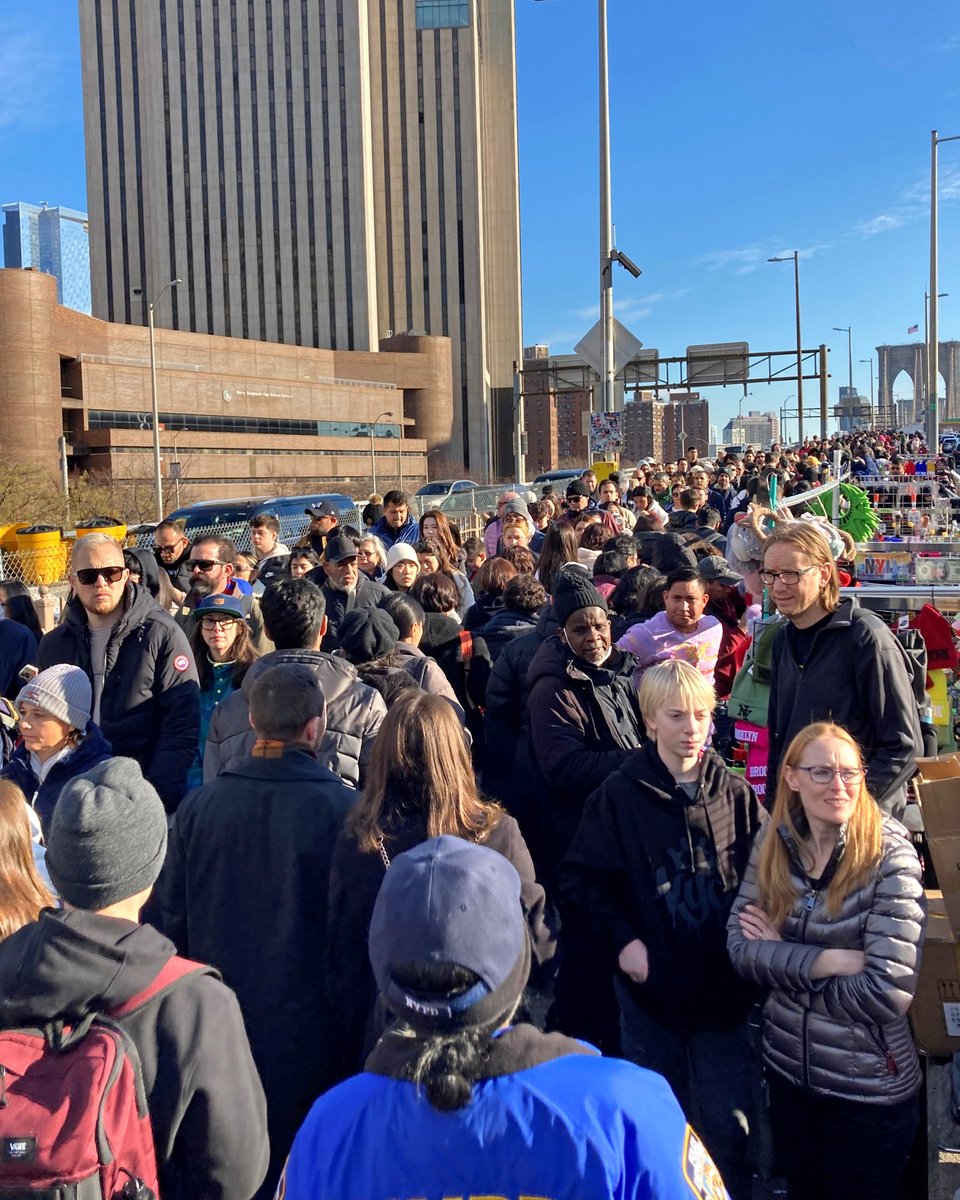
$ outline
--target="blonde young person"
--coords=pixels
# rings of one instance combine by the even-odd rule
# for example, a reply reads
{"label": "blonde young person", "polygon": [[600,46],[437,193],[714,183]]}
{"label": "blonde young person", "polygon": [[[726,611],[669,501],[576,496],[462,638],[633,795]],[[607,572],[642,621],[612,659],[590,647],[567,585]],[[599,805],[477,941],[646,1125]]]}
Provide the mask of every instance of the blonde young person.
{"label": "blonde young person", "polygon": [[749,1200],[753,1190],[747,1143],[755,1081],[746,1021],[756,995],[732,970],[726,951],[726,924],[749,859],[754,836],[766,817],[749,785],[707,747],[715,702],[714,689],[692,665],[675,659],[649,668],[639,688],[639,703],[648,738],[644,746],[625,757],[586,802],[578,830],[560,872],[563,928],[599,947],[616,985],[623,1057],[664,1075],[719,1167],[732,1200]]}
{"label": "blonde young person", "polygon": [[918,1122],[921,1074],[906,1015],[915,990],[925,919],[920,863],[906,831],[894,818],[883,815],[868,790],[864,762],[852,736],[837,725],[820,721],[798,732],[783,756],[771,822],[757,841],[726,930],[732,964],[745,979],[768,990],[763,1016],[763,1054],[769,1086],[773,1129],[780,1162],[795,1200],[895,1200]]}

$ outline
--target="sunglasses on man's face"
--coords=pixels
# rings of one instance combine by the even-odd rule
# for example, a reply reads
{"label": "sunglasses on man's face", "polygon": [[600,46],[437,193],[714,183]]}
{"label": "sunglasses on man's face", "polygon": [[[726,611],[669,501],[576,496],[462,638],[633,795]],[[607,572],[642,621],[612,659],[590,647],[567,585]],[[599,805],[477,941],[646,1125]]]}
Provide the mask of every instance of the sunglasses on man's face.
{"label": "sunglasses on man's face", "polygon": [[195,571],[206,573],[210,571],[214,566],[224,565],[217,560],[196,559],[189,562],[189,566],[191,573]]}
{"label": "sunglasses on man's face", "polygon": [[107,584],[115,584],[122,578],[125,567],[121,566],[110,566],[106,567],[97,567],[83,568],[76,571],[76,576],[79,583],[88,586],[95,585],[101,576]]}

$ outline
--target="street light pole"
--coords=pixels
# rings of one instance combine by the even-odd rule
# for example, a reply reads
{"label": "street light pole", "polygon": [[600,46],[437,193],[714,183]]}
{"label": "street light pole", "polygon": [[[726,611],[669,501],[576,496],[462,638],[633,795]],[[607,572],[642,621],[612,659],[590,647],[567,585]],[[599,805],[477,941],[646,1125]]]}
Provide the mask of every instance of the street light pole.
{"label": "street light pole", "polygon": [[852,327],[833,327],[833,331],[846,332],[848,336],[848,395],[852,397],[853,393],[853,375],[852,366],[853,362],[852,355]]}
{"label": "street light pole", "polygon": [[392,418],[393,413],[388,411],[380,414],[370,425],[371,459],[372,483],[372,492],[377,493],[377,487],[375,453],[375,444],[374,440],[376,427],[382,418],[387,417]]}
{"label": "street light pole", "polygon": [[604,412],[614,412],[614,375],[615,371],[613,293],[612,278],[613,250],[612,210],[610,172],[609,98],[606,0],[598,0],[599,85],[600,183],[600,242],[601,276],[600,310],[603,327],[602,365],[602,396]]}
{"label": "street light pole", "polygon": [[800,292],[799,275],[799,251],[794,250],[791,255],[771,257],[768,262],[783,262],[793,260],[795,277],[796,352],[797,359],[798,409],[798,447],[803,445],[803,387]]}
{"label": "street light pole", "polygon": [[179,510],[181,504],[181,494],[180,487],[181,475],[180,464],[177,445],[177,438],[188,430],[184,427],[174,433],[173,440],[173,446],[174,460],[172,460],[170,466],[172,471],[176,468],[174,476],[176,501],[176,505]]}
{"label": "street light pole", "polygon": [[934,129],[931,133],[931,209],[930,232],[930,311],[927,372],[928,380],[927,397],[928,409],[926,423],[928,452],[936,455],[939,449],[938,381],[939,373],[938,288],[938,145],[943,142],[960,140],[960,135],[940,138]]}
{"label": "street light pole", "polygon": [[786,429],[786,422],[788,418],[788,412],[787,405],[790,399],[796,399],[796,394],[791,394],[784,398],[781,410],[781,438],[785,443],[788,439]]}
{"label": "street light pole", "polygon": [[160,438],[156,362],[154,313],[157,305],[167,290],[182,283],[182,279],[178,278],[166,283],[148,305],[148,321],[151,389],[155,486],[155,496],[157,519],[158,523],[164,519],[161,465]]}
{"label": "street light pole", "polygon": [[[929,348],[929,311],[930,295],[925,290],[924,297],[924,334],[923,338],[924,352],[928,354]],[[929,368],[923,380],[923,392],[925,400],[928,393],[929,383]],[[949,293],[938,293],[938,299],[948,297]],[[924,420],[924,428],[926,428],[926,423]]]}

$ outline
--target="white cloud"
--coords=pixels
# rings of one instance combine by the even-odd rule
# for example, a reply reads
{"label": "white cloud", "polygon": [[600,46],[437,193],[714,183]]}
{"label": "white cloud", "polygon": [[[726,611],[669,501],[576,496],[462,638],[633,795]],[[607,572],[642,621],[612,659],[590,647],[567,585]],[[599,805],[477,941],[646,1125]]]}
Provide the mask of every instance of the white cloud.
{"label": "white cloud", "polygon": [[709,252],[698,259],[697,263],[713,270],[729,267],[739,267],[739,273],[755,269],[770,254],[756,245],[739,249],[719,250]]}
{"label": "white cloud", "polygon": [[[688,294],[689,288],[681,288],[654,293],[644,296],[633,296],[619,297],[615,288],[614,293],[615,315],[619,318],[625,317],[642,318],[649,316],[656,305],[670,302],[679,299]],[[573,310],[570,315],[580,320],[594,322],[599,319],[599,301],[592,304]]]}
{"label": "white cloud", "polygon": [[854,232],[861,237],[866,238],[900,227],[905,223],[906,218],[903,213],[893,212],[880,214],[872,219],[858,223],[854,228]]}

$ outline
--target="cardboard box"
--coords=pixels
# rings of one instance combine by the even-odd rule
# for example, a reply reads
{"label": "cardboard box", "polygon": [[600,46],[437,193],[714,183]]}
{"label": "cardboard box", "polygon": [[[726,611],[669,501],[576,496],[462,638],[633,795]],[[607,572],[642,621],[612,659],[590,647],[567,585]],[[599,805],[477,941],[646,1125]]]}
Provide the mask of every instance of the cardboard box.
{"label": "cardboard box", "polygon": [[918,1047],[930,1055],[949,1056],[960,1049],[960,950],[948,921],[941,893],[937,891],[927,891],[928,914],[925,942],[922,953],[917,990],[908,1015]]}
{"label": "cardboard box", "polygon": [[932,758],[920,758],[916,760],[918,784],[935,780],[956,777],[960,777],[960,753],[956,752]]}
{"label": "cardboard box", "polygon": [[918,759],[918,792],[928,846],[943,897],[946,912],[954,934],[960,936],[960,755],[954,754],[935,759]]}

